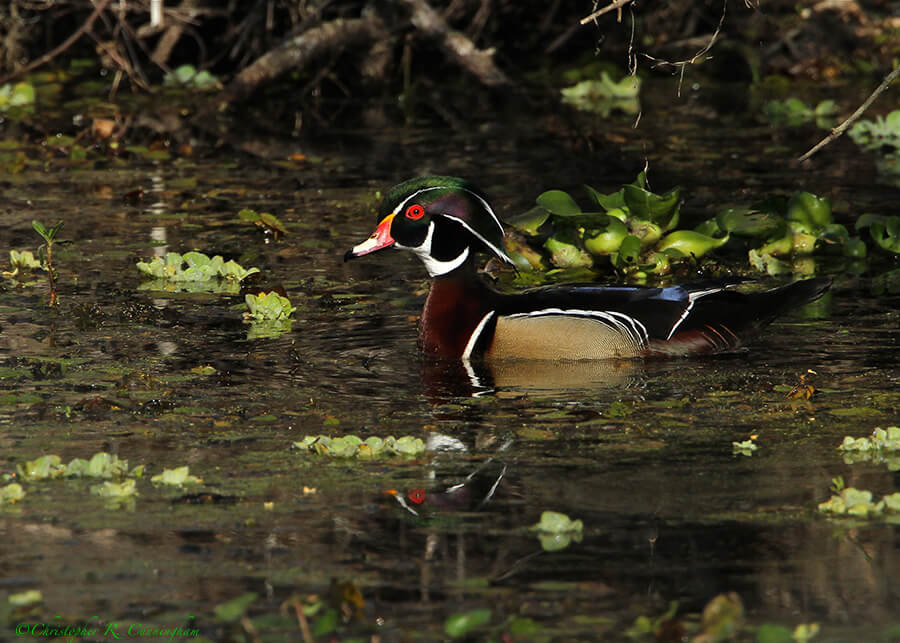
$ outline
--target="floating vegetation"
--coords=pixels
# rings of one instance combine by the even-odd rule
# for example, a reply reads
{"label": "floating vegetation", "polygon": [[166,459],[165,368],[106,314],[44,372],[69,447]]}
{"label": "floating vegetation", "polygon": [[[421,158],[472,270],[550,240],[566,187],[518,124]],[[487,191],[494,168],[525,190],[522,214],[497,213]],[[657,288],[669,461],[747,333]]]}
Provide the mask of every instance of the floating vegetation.
{"label": "floating vegetation", "polygon": [[748,456],[753,455],[751,454],[759,448],[752,439],[748,439],[740,442],[732,442],[733,453]]}
{"label": "floating vegetation", "polygon": [[187,64],[180,66],[165,75],[164,82],[164,86],[175,87],[182,87],[199,90],[212,90],[220,88],[220,82],[213,74],[205,70],[197,71],[193,65]]}
{"label": "floating vegetation", "polygon": [[46,455],[17,466],[18,474],[22,480],[33,481],[70,477],[117,478],[128,476],[140,477],[143,473],[144,465],[139,465],[129,472],[127,461],[105,452],[99,452],[87,460],[76,458],[66,465],[62,464],[60,456],[56,455]]}
{"label": "floating vegetation", "polygon": [[900,491],[886,496],[876,502],[871,491],[857,489],[853,487],[844,487],[843,478],[839,477],[833,480],[832,489],[834,493],[830,499],[818,505],[818,510],[823,513],[850,516],[860,518],[876,517],[888,513],[900,513]]}
{"label": "floating vegetation", "polygon": [[105,498],[112,499],[119,499],[130,498],[139,494],[136,489],[136,481],[130,478],[119,482],[113,482],[107,481],[97,485],[91,486],[90,490],[92,494]]}
{"label": "floating vegetation", "polygon": [[145,274],[155,278],[177,282],[204,282],[219,278],[232,282],[239,282],[251,275],[259,272],[258,268],[245,268],[233,260],[225,262],[219,254],[211,257],[199,252],[193,251],[182,255],[175,252],[168,252],[165,257],[156,257],[148,262],[141,261],[136,264],[138,269]]}
{"label": "floating vegetation", "polygon": [[315,436],[307,435],[300,441],[292,443],[292,447],[301,451],[341,458],[371,458],[387,456],[401,456],[412,457],[417,456],[425,452],[425,442],[420,438],[409,436],[404,436],[397,438],[390,436],[383,438],[372,436],[364,440],[354,435],[350,435],[332,438],[324,435]]}
{"label": "floating vegetation", "polygon": [[23,488],[17,483],[12,483],[0,488],[0,505],[11,504],[23,499],[25,495]]}
{"label": "floating vegetation", "polygon": [[18,251],[14,249],[10,251],[10,259],[11,271],[2,273],[4,277],[13,277],[17,275],[20,269],[25,270],[44,270],[45,266],[42,262],[35,258],[31,251]]}
{"label": "floating vegetation", "polygon": [[245,302],[249,309],[247,316],[251,321],[276,321],[288,319],[292,313],[296,310],[296,307],[292,307],[289,299],[273,291],[273,292],[263,292],[253,295],[249,294],[245,296]]}
{"label": "floating vegetation", "polygon": [[238,212],[238,217],[244,221],[250,222],[261,228],[266,232],[271,234],[276,240],[282,235],[287,235],[288,231],[281,222],[275,215],[268,213],[258,213],[254,210],[245,208]]}
{"label": "floating vegetation", "polygon": [[900,156],[900,110],[893,110],[886,117],[878,116],[873,120],[863,119],[854,124],[848,132],[848,136],[858,145],[868,151],[876,151],[886,155]]}
{"label": "floating vegetation", "polygon": [[13,108],[20,108],[33,109],[36,98],[35,88],[30,82],[20,82],[15,84],[8,83],[0,87],[0,112],[6,112]]}
{"label": "floating vegetation", "polygon": [[835,125],[837,113],[837,107],[834,100],[825,100],[812,107],[801,100],[796,98],[790,98],[783,101],[779,100],[772,100],[763,107],[763,114],[770,123],[778,127],[802,125],[813,121],[819,128],[828,129]]}
{"label": "floating vegetation", "polygon": [[182,466],[172,469],[164,469],[162,473],[152,477],[151,482],[155,484],[161,484],[177,486],[182,486],[186,484],[197,484],[203,481],[199,478],[189,474],[189,466]]}
{"label": "floating vegetation", "polygon": [[607,118],[613,110],[617,110],[627,114],[637,114],[640,110],[640,104],[638,99],[641,82],[637,76],[626,76],[617,82],[612,80],[608,73],[603,70],[599,80],[584,80],[570,87],[561,89],[562,101],[573,106],[578,110],[598,113]]}
{"label": "floating vegetation", "polygon": [[531,527],[531,530],[536,531],[542,547],[545,551],[556,551],[566,548],[572,541],[582,542],[583,524],[581,520],[573,520],[564,514],[552,511],[543,511],[539,522]]}
{"label": "floating vegetation", "polygon": [[446,620],[444,626],[445,633],[452,638],[460,638],[470,635],[473,631],[488,624],[492,617],[492,610],[487,608],[478,608],[469,611],[451,615]]}
{"label": "floating vegetation", "polygon": [[871,436],[856,438],[845,436],[843,441],[839,448],[842,452],[845,463],[850,464],[861,462],[871,462],[877,464],[886,464],[890,471],[900,471],[900,427],[891,426],[886,429],[876,428]]}
{"label": "floating vegetation", "polygon": [[[611,194],[603,194],[586,185],[593,209],[584,211],[571,195],[561,190],[549,190],[538,196],[535,208],[507,219],[515,230],[506,243],[506,249],[520,270],[541,270],[548,264],[563,269],[612,267],[615,271],[640,279],[652,274],[660,276],[670,274],[679,266],[691,266],[716,251],[746,253],[751,268],[774,275],[814,270],[801,261],[812,254],[825,253],[855,259],[867,257],[866,245],[859,237],[851,236],[845,226],[834,223],[829,199],[806,192],[797,192],[789,198],[773,198],[750,205],[727,208],[692,229],[676,229],[680,218],[681,194],[677,187],[661,194],[648,190],[646,172],[641,172],[634,182]],[[865,214],[857,225],[857,231],[867,227],[877,246],[892,252],[900,252],[900,218]]]}

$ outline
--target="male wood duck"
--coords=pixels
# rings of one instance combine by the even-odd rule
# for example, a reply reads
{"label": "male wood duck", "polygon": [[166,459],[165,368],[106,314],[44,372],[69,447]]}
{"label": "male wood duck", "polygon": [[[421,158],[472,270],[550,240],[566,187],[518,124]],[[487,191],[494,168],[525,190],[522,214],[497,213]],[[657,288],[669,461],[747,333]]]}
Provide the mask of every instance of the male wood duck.
{"label": "male wood duck", "polygon": [[377,227],[370,237],[346,253],[345,261],[392,247],[411,251],[420,258],[433,281],[419,324],[420,348],[435,356],[461,358],[465,362],[482,355],[487,360],[507,358],[553,360],[584,360],[654,356],[675,356],[732,351],[742,346],[781,313],[817,299],[830,287],[831,279],[819,278],[799,281],[765,292],[741,293],[732,289],[741,280],[729,279],[666,287],[571,285],[545,287],[514,294],[499,293],[479,279],[473,254],[484,249],[502,262],[514,264],[503,248],[504,226],[483,195],[466,180],[447,176],[422,176],[393,187],[380,204]]}

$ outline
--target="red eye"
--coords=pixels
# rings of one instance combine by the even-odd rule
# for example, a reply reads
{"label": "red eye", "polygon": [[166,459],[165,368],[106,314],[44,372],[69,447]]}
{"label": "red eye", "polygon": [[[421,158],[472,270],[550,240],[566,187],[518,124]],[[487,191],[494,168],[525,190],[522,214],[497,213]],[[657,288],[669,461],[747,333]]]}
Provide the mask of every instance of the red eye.
{"label": "red eye", "polygon": [[[426,495],[424,489],[411,489],[407,491],[407,496],[410,501],[416,504],[422,504],[425,500]],[[422,207],[420,206],[412,206],[415,207]]]}
{"label": "red eye", "polygon": [[404,215],[409,219],[416,220],[420,219],[424,216],[425,212],[424,208],[421,205],[415,204],[408,207]]}

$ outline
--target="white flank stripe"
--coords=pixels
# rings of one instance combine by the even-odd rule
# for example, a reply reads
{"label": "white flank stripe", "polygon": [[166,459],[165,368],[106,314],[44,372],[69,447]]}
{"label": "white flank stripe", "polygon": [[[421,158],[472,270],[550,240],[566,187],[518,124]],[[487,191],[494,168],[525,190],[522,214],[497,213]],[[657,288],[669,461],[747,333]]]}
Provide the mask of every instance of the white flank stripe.
{"label": "white flank stripe", "polygon": [[491,311],[482,318],[476,327],[469,339],[462,355],[462,359],[467,362],[470,358],[473,350],[477,343],[485,326],[494,315],[496,311]]}
{"label": "white flank stripe", "polygon": [[706,290],[689,293],[689,302],[687,307],[671,329],[666,339],[668,341],[675,333],[680,326],[690,313],[694,304],[695,300],[706,295],[723,291],[723,288],[715,288]]}

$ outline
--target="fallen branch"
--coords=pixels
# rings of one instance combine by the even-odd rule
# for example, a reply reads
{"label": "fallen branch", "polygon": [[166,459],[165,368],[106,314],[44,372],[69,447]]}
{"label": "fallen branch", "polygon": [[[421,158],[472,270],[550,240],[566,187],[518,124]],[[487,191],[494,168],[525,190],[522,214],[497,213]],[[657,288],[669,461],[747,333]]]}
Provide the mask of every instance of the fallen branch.
{"label": "fallen branch", "polygon": [[326,53],[337,51],[350,46],[371,42],[382,36],[383,27],[379,19],[373,15],[355,19],[337,19],[324,23],[286,41],[262,56],[239,73],[226,88],[223,99],[227,102],[247,96],[261,85],[272,80],[286,71],[304,67],[314,60]]}
{"label": "fallen branch", "polygon": [[855,112],[838,126],[832,129],[828,135],[813,147],[797,159],[798,162],[802,162],[808,159],[824,147],[840,136],[863,114],[879,95],[885,91],[893,81],[900,77],[900,65],[884,78],[882,82]]}
{"label": "fallen branch", "polygon": [[422,33],[437,41],[439,45],[452,60],[477,77],[483,85],[494,86],[510,84],[510,80],[493,62],[493,49],[481,50],[465,35],[451,28],[438,13],[423,0],[403,0],[412,10],[411,22]]}
{"label": "fallen branch", "polygon": [[53,59],[73,45],[81,36],[90,31],[94,23],[112,0],[102,0],[96,7],[84,24],[58,46],[22,68],[14,71],[1,78],[0,79],[0,86],[13,79],[30,72]]}

